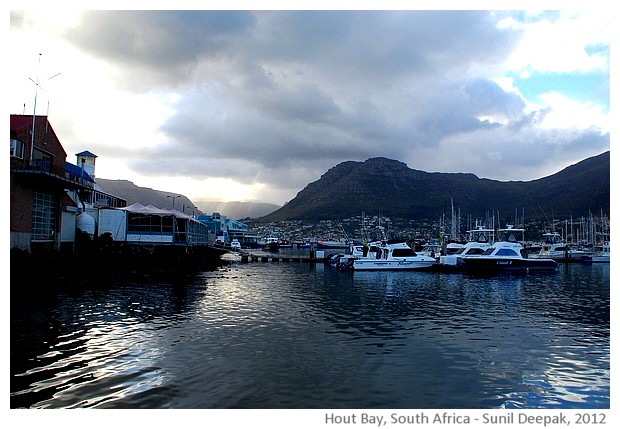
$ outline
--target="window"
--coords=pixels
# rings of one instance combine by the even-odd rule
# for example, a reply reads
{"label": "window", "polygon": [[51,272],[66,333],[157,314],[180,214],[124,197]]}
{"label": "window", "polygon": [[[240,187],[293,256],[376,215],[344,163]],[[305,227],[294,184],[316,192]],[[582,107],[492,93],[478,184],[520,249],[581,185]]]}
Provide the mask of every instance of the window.
{"label": "window", "polygon": [[417,256],[415,252],[411,249],[402,248],[404,249],[397,248],[392,251],[392,256],[395,257],[412,257]]}
{"label": "window", "polygon": [[519,254],[515,251],[511,249],[500,249],[496,254],[496,256],[518,256]]}
{"label": "window", "polygon": [[54,195],[49,192],[35,192],[33,211],[33,218],[32,231],[34,240],[52,240],[54,237],[56,221],[55,200]]}
{"label": "window", "polygon": [[128,218],[127,231],[135,233],[166,234],[171,234],[173,231],[173,216],[165,216],[135,213],[129,213]]}
{"label": "window", "polygon": [[34,166],[43,171],[51,172],[53,164],[53,155],[47,152],[41,150],[35,147],[35,149],[33,153],[33,157],[32,162]]}
{"label": "window", "polygon": [[15,139],[10,139],[10,156],[18,158],[23,159],[24,155],[24,144],[22,141]]}
{"label": "window", "polygon": [[477,248],[473,247],[475,248],[469,248],[466,253],[468,255],[479,255],[484,253],[484,249],[480,248]]}

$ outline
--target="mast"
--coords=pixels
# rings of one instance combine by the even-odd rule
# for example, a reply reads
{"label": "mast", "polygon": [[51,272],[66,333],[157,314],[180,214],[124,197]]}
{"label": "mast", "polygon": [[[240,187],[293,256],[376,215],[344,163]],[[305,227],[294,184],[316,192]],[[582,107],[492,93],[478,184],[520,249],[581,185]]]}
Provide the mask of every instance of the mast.
{"label": "mast", "polygon": [[38,82],[39,78],[39,74],[41,58],[42,53],[39,53],[37,70],[36,81],[32,81],[35,83],[35,90],[34,103],[32,123],[31,136],[30,158],[29,161],[31,167],[33,164],[34,145],[35,137],[36,112],[36,107],[38,91],[39,86]]}
{"label": "mast", "polygon": [[[28,78],[35,84],[35,91],[33,111],[31,137],[30,158],[29,162],[31,167],[33,164],[34,147],[35,137],[36,115],[38,89],[42,88],[39,84],[39,78],[41,59],[42,54],[39,52],[36,78],[36,82],[32,78]],[[45,81],[48,81],[61,74],[58,73],[46,79]],[[49,111],[49,99],[48,101],[48,113]],[[46,125],[46,132],[47,130],[47,123]]]}

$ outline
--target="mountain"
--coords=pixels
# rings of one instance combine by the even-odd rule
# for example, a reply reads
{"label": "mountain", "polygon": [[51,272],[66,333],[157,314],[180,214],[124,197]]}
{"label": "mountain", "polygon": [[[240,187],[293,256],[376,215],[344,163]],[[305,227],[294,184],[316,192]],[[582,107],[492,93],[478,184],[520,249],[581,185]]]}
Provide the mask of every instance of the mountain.
{"label": "mountain", "polygon": [[275,204],[254,202],[238,202],[240,201],[228,202],[196,201],[196,205],[205,213],[218,212],[230,218],[235,219],[257,218],[271,213],[280,208],[280,206]]}
{"label": "mountain", "polygon": [[128,205],[138,202],[144,205],[152,204],[157,207],[168,209],[173,208],[173,200],[172,196],[174,196],[174,208],[189,214],[194,214],[218,212],[225,216],[234,219],[254,218],[263,216],[274,211],[280,207],[274,204],[251,202],[212,202],[198,201],[194,203],[187,197],[174,192],[156,190],[149,188],[136,186],[133,182],[126,180],[113,180],[98,178],[96,180],[97,185],[105,192],[127,200]]}
{"label": "mountain", "polygon": [[387,216],[414,219],[431,219],[441,215],[452,200],[463,215],[483,216],[487,211],[498,210],[502,213],[514,213],[523,209],[540,216],[587,216],[589,211],[610,213],[610,151],[568,167],[553,175],[531,181],[511,181],[505,182],[479,178],[473,174],[457,173],[430,173],[409,168],[405,163],[385,158],[371,158],[364,162],[346,161],[330,169],[318,180],[306,186],[296,197],[281,208],[260,219],[266,221],[340,219],[358,215],[363,211],[380,211]]}
{"label": "mountain", "polygon": [[96,178],[97,185],[105,192],[127,200],[127,204],[130,205],[137,202],[144,205],[152,204],[157,207],[167,209],[172,209],[174,204],[174,209],[190,214],[198,214],[202,213],[188,197],[179,194],[175,192],[155,190],[150,188],[140,187],[127,180],[113,180]]}

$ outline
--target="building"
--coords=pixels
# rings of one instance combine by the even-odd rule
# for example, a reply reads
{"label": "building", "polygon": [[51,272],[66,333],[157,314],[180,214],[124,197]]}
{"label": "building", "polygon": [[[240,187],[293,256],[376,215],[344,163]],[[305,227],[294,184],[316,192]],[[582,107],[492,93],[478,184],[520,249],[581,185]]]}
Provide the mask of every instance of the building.
{"label": "building", "polygon": [[176,210],[163,209],[150,205],[144,206],[139,203],[135,203],[130,206],[119,208],[99,208],[98,213],[98,231],[99,237],[107,233],[113,241],[134,244],[180,246],[190,247],[197,246],[206,246],[213,243],[214,238],[210,235],[208,226],[192,217]]}
{"label": "building", "polygon": [[[47,116],[19,115],[10,115],[10,246],[33,253],[49,251],[72,251],[75,245],[76,227],[79,223],[79,216],[103,202],[107,205],[126,206],[126,201],[106,194],[98,190],[94,178],[94,155],[89,153],[92,159],[82,153],[79,158],[84,160],[79,166],[66,162],[67,155]],[[88,174],[92,166],[92,174]]]}
{"label": "building", "polygon": [[210,215],[202,214],[197,217],[198,221],[202,222],[208,226],[210,233],[215,234],[215,243],[223,244],[230,243],[234,238],[241,241],[248,231],[248,225],[224,216],[217,212],[214,212]]}

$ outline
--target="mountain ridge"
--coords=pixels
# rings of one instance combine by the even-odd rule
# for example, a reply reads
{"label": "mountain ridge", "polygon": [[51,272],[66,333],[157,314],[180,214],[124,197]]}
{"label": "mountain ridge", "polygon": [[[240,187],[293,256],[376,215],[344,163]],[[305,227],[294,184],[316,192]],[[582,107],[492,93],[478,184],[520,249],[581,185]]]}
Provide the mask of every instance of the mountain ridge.
{"label": "mountain ridge", "polygon": [[470,173],[432,173],[411,169],[403,162],[380,157],[372,158],[362,162],[346,161],[331,168],[316,181],[309,184],[284,206],[260,219],[266,221],[338,219],[356,215],[365,210],[381,209],[388,216],[416,219],[432,218],[441,215],[447,202],[453,200],[463,213],[480,215],[489,210],[498,210],[510,213],[522,208],[565,216],[573,215],[578,216],[587,215],[589,210],[604,210],[609,213],[610,201],[610,152],[608,151],[569,166],[555,174],[531,181],[500,181],[478,177]]}
{"label": "mountain ridge", "polygon": [[308,184],[291,200],[282,207],[273,204],[252,202],[232,202],[192,201],[181,194],[141,187],[127,180],[97,179],[97,184],[106,192],[127,200],[128,204],[139,202],[145,205],[150,204],[163,208],[173,208],[191,214],[218,212],[233,219],[257,218],[261,222],[292,220],[314,221],[345,218],[358,215],[363,211],[380,209],[387,216],[415,219],[427,219],[439,217],[451,201],[464,214],[479,216],[490,210],[512,213],[523,208],[539,216],[586,216],[589,210],[610,212],[610,152],[608,151],[571,165],[552,175],[529,181],[500,181],[478,177],[471,173],[440,173],[411,169],[403,162],[383,157],[376,157],[363,161],[344,161],[329,169],[317,180]]}
{"label": "mountain ridge", "polygon": [[96,183],[103,191],[126,200],[128,205],[138,202],[144,205],[152,204],[158,207],[166,209],[172,209],[174,204],[174,209],[190,214],[195,214],[219,212],[223,215],[233,219],[255,218],[263,216],[281,207],[274,204],[255,202],[243,202],[193,201],[180,193],[156,190],[151,188],[138,186],[129,180],[119,179],[109,179],[97,178]]}

